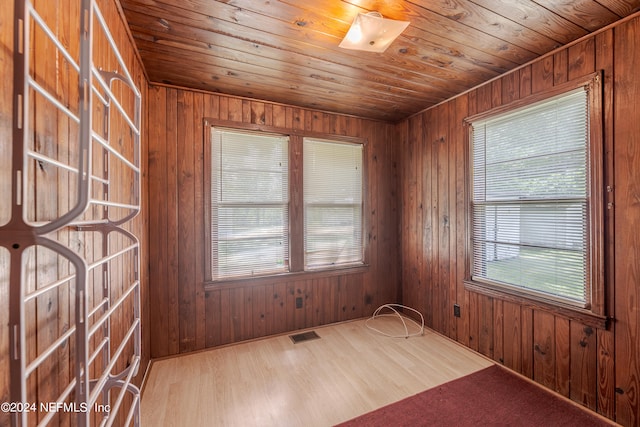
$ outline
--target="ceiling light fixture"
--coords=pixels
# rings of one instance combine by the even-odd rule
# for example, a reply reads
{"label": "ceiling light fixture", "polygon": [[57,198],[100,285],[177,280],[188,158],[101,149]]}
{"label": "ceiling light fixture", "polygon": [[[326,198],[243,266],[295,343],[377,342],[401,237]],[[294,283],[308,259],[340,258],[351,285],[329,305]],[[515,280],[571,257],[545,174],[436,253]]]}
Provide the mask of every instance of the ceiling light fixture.
{"label": "ceiling light fixture", "polygon": [[360,50],[372,52],[384,52],[387,48],[406,28],[410,22],[386,19],[378,12],[369,12],[367,13],[359,13],[354,20],[349,30],[339,46],[346,49]]}

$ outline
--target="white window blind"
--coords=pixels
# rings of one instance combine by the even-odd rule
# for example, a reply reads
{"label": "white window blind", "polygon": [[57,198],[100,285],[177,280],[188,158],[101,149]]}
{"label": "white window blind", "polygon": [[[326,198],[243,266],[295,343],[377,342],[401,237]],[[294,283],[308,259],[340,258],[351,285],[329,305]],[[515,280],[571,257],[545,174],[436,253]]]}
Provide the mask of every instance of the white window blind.
{"label": "white window blind", "polygon": [[245,132],[213,127],[211,138],[211,268],[213,279],[241,276],[249,276],[288,271],[288,137],[279,135]]}
{"label": "white window blind", "polygon": [[588,94],[583,88],[522,109],[485,120],[472,123],[472,158],[473,170],[472,211],[472,279],[500,284],[584,307],[589,301],[587,265],[589,162],[588,153],[589,135]]}
{"label": "white window blind", "polygon": [[362,189],[363,149],[361,144],[350,144],[305,138],[303,147],[304,193],[304,235],[305,269],[310,269],[349,264],[363,263],[362,219]]}

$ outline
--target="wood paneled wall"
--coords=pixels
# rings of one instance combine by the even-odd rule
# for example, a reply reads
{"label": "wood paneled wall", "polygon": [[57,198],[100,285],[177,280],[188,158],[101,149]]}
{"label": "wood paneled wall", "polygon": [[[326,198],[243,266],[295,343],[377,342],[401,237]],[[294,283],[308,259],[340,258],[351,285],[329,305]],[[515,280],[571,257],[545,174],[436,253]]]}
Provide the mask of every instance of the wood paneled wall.
{"label": "wood paneled wall", "polygon": [[[151,347],[152,357],[166,356],[369,315],[382,303],[397,302],[399,286],[396,174],[396,151],[393,143],[394,127],[383,123],[277,104],[165,86],[154,86],[149,88],[149,177],[150,213]],[[223,120],[229,123],[263,125],[298,132],[304,131],[355,137],[367,140],[367,210],[365,214],[366,238],[369,266],[365,272],[290,278],[256,279],[205,291],[203,286],[205,266],[205,230],[203,162],[204,141],[203,118]],[[295,297],[303,297],[303,308],[296,308]]]}
{"label": "wood paneled wall", "polygon": [[[0,19],[0,223],[5,224],[11,215],[11,169],[13,106],[13,76],[14,18],[13,1],[2,2]],[[59,292],[49,292],[37,298],[34,304],[28,306],[27,323],[35,326],[27,332],[27,343],[31,352],[42,351],[51,341],[73,326],[75,309],[73,290],[63,286]],[[35,36],[31,62],[38,83],[53,93],[73,109],[78,103],[78,86],[61,55],[45,42],[42,34],[32,30]],[[41,151],[56,157],[56,153],[66,153],[76,146],[77,130],[70,126],[70,118],[36,97],[32,97],[32,137]],[[47,220],[67,211],[77,190],[69,177],[58,173],[46,163],[42,163],[28,179],[37,182],[37,200],[33,203],[34,215],[37,220]],[[30,376],[28,396],[31,404],[36,396],[42,403],[54,401],[73,375],[75,343],[73,338]],[[141,166],[143,174],[142,212],[127,226],[140,240],[142,319],[142,363],[135,383],[140,385],[149,361],[147,224],[146,163],[146,132],[143,128]],[[74,17],[78,18],[79,2],[64,0],[36,0],[32,4],[73,56],[78,54],[80,23]],[[114,0],[99,0],[98,5],[142,94],[143,103],[142,110],[146,109],[147,80],[128,33],[118,2]],[[9,253],[2,248],[0,252],[0,402],[9,402],[9,273]],[[66,276],[70,270],[68,262],[41,248],[34,252],[26,269],[29,276],[28,286],[33,289]],[[52,237],[77,251],[90,261],[102,249],[97,237],[93,239],[93,233],[62,229]],[[108,47],[103,43],[96,43],[93,56],[103,63],[113,61],[112,56],[106,54]],[[118,345],[126,328],[115,317],[111,324],[112,335],[117,335],[112,345]],[[114,261],[111,265],[112,277],[121,277],[131,273],[126,265]],[[72,414],[60,412],[51,425],[67,425],[72,422]],[[0,415],[0,426],[10,425],[9,413],[3,411]],[[128,188],[115,190],[122,199],[128,198]],[[46,413],[39,413],[28,418],[33,425]],[[115,166],[110,175],[117,178],[120,172]],[[110,132],[120,134],[114,124]],[[125,369],[125,361],[114,369]],[[130,129],[121,123],[122,129]]]}
{"label": "wood paneled wall", "polygon": [[[401,137],[400,166],[400,207],[403,303],[425,312],[428,326],[567,397],[624,425],[640,425],[640,312],[639,307],[640,279],[640,240],[638,230],[640,223],[640,119],[640,51],[640,16],[575,43],[440,105],[407,119],[397,127]],[[465,129],[462,122],[465,117],[491,109],[572,79],[587,75],[603,69],[604,91],[605,184],[614,190],[605,194],[605,202],[613,204],[605,212],[605,272],[609,315],[616,318],[608,330],[594,328],[542,308],[467,291],[464,285],[468,214],[465,209],[466,191]],[[461,318],[453,317],[453,303],[461,305]]]}

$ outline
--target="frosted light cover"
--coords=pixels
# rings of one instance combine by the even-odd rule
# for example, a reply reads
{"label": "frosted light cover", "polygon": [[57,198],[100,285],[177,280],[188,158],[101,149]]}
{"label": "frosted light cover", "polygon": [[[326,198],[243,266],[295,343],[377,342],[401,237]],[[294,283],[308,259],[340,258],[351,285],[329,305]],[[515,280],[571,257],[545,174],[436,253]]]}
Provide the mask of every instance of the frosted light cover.
{"label": "frosted light cover", "polygon": [[410,23],[406,21],[400,21],[384,18],[377,12],[371,12],[367,13],[359,13],[354,20],[349,30],[339,46],[346,49],[359,50],[374,52],[384,52],[388,47],[406,28]]}

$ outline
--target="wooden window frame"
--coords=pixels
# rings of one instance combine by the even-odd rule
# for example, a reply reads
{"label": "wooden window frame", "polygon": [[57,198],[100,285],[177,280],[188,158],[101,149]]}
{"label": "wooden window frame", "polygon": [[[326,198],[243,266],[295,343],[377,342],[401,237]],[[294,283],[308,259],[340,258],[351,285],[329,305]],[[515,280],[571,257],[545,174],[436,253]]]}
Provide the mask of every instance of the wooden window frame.
{"label": "wooden window frame", "polygon": [[[353,137],[294,129],[205,118],[203,127],[204,161],[204,185],[203,206],[205,241],[205,275],[204,286],[205,290],[232,288],[240,284],[260,285],[277,281],[307,279],[365,272],[369,270],[369,250],[366,235],[367,225],[368,188],[367,181],[368,167],[367,160],[368,144],[366,139]],[[211,128],[220,127],[242,131],[255,131],[289,136],[289,271],[281,273],[219,279],[212,279],[212,266],[210,262],[211,246],[211,142]],[[304,138],[313,138],[353,144],[361,144],[363,148],[363,217],[362,221],[363,235],[363,264],[304,270],[304,263],[303,155],[302,150]]]}
{"label": "wooden window frame", "polygon": [[[579,320],[585,324],[599,328],[606,328],[608,324],[605,296],[604,225],[604,180],[603,176],[604,158],[604,144],[602,72],[597,72],[581,79],[568,82],[554,87],[550,89],[466,118],[463,122],[467,128],[465,145],[467,166],[467,175],[465,181],[468,195],[465,206],[467,229],[465,275],[465,289],[499,299],[549,311],[571,319]],[[587,290],[590,304],[584,308],[564,303],[551,298],[546,298],[513,288],[500,286],[471,279],[472,247],[472,219],[470,214],[472,165],[471,152],[471,123],[482,120],[564,94],[581,87],[586,89],[589,106],[589,144],[587,148],[589,156],[589,185],[587,197],[587,240],[588,244],[587,265]]]}

